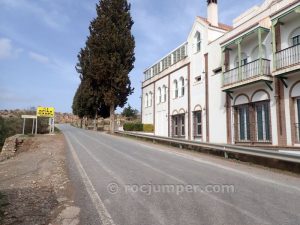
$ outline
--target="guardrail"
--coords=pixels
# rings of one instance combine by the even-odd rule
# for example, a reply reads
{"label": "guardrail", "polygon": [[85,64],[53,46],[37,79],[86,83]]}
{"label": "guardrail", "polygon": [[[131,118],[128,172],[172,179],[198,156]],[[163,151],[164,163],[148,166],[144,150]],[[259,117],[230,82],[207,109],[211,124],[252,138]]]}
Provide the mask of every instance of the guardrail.
{"label": "guardrail", "polygon": [[170,144],[177,144],[180,146],[187,146],[200,147],[212,151],[219,151],[224,152],[225,156],[227,156],[227,153],[235,153],[247,155],[267,158],[272,159],[282,160],[283,161],[296,163],[300,163],[300,155],[296,155],[288,154],[272,150],[263,150],[265,149],[247,147],[225,144],[218,144],[208,143],[178,139],[171,138],[159,136],[149,135],[123,131],[115,131],[115,133],[129,136],[142,138],[147,139],[154,141],[166,142]]}

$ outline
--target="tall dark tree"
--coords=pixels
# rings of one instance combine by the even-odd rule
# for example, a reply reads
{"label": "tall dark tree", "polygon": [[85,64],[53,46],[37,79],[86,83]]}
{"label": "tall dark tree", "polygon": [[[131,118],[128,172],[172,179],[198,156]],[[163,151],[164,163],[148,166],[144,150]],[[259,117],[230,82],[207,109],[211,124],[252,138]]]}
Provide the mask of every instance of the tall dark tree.
{"label": "tall dark tree", "polygon": [[134,67],[133,65],[135,60],[134,53],[135,42],[131,30],[133,23],[130,13],[130,4],[128,4],[127,0],[101,0],[96,7],[97,11],[97,17],[92,21],[89,30],[91,31],[87,41],[89,68],[87,75],[91,82],[94,92],[98,99],[110,108],[111,128],[112,132],[114,129],[114,112],[117,107],[123,107],[127,102],[128,96],[134,92],[129,78],[129,73]]}
{"label": "tall dark tree", "polygon": [[[92,118],[96,120],[98,116],[105,118],[109,117],[109,107],[106,106],[101,97],[97,95],[98,92],[89,73],[91,70],[90,66],[89,51],[87,47],[85,49],[81,49],[80,53],[78,55],[78,62],[76,66],[76,71],[80,74],[80,78],[81,82],[77,90],[73,100],[73,106],[72,104],[73,113],[78,116],[82,119],[83,117]],[[96,126],[96,121],[95,124]]]}
{"label": "tall dark tree", "polygon": [[80,118],[86,117],[91,119],[94,118],[98,115],[99,115],[104,118],[110,117],[109,116],[109,107],[108,107],[103,103],[99,103],[98,105],[97,96],[94,95],[93,90],[90,86],[86,80],[82,80],[77,90],[73,100],[73,106],[72,104],[73,113],[79,117]]}

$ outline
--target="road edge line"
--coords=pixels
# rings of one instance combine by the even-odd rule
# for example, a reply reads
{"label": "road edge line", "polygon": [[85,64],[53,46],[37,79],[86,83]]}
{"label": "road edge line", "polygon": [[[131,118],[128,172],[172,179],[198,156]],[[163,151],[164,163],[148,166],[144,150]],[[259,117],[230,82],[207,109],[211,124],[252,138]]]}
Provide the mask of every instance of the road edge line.
{"label": "road edge line", "polygon": [[88,193],[95,207],[101,221],[103,225],[115,225],[114,221],[113,221],[111,216],[107,210],[103,202],[98,194],[95,189],[92,183],[82,165],[75,150],[66,134],[65,137],[69,147],[74,160],[79,173],[82,178],[83,182]]}

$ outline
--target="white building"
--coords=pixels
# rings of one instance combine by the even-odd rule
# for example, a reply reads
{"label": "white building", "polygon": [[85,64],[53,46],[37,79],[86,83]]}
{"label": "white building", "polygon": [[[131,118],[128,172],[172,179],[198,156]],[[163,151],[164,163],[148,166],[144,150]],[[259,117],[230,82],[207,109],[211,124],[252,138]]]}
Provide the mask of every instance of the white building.
{"label": "white building", "polygon": [[300,119],[300,0],[266,0],[260,7],[256,6],[248,10],[233,21],[233,27],[218,23],[218,9],[217,0],[208,0],[208,18],[197,17],[190,33],[187,37],[187,41],[145,71],[145,79],[142,85],[142,121],[146,124],[154,124],[156,135],[219,143],[233,143],[246,145],[269,146],[295,146],[299,143]]}

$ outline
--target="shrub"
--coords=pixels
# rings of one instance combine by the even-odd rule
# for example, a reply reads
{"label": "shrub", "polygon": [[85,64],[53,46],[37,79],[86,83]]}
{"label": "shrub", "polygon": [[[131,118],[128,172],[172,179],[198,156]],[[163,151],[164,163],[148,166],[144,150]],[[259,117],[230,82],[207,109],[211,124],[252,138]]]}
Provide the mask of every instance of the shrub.
{"label": "shrub", "polygon": [[141,123],[125,123],[123,126],[124,131],[143,131],[143,124]]}
{"label": "shrub", "polygon": [[154,132],[154,126],[151,124],[143,124],[143,131],[146,132]]}
{"label": "shrub", "polygon": [[139,122],[132,122],[128,123],[125,123],[123,126],[124,131],[134,131],[149,132],[153,132],[154,130],[154,126],[151,124],[143,124]]}
{"label": "shrub", "polygon": [[[11,117],[13,118],[6,118],[0,117],[0,152],[5,141],[5,139],[9,137],[19,133],[19,134],[22,133],[23,119],[19,118]],[[38,133],[41,134],[48,133],[48,118],[39,118],[38,121]],[[32,128],[32,120],[26,120],[25,133],[26,134],[31,134]]]}

